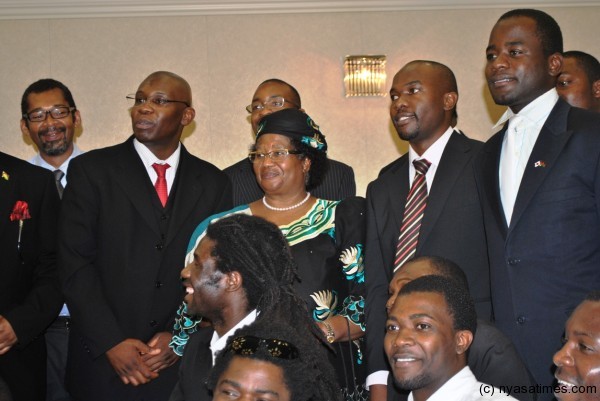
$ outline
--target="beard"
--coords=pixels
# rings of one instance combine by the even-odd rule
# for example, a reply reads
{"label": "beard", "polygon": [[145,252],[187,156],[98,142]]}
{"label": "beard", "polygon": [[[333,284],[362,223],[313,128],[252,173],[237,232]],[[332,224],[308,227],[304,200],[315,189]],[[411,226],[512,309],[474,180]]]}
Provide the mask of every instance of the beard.
{"label": "beard", "polygon": [[402,379],[397,379],[394,375],[394,384],[400,389],[413,391],[425,387],[431,381],[430,376],[426,373],[421,373],[416,376],[408,378]]}
{"label": "beard", "polygon": [[47,129],[39,132],[38,135],[41,143],[41,147],[39,150],[43,153],[50,156],[56,156],[64,154],[69,148],[69,144],[67,140],[66,131],[66,127],[61,127],[54,130],[63,134],[63,138],[55,141],[48,142],[44,141],[44,136],[50,131]]}

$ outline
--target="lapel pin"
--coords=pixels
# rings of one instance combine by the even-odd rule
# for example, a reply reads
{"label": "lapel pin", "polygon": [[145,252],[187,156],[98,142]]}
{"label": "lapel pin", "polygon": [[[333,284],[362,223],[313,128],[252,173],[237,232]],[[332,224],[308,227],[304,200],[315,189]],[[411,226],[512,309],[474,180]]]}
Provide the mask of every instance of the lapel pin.
{"label": "lapel pin", "polygon": [[3,171],[2,172],[1,176],[2,178],[3,179],[7,181],[9,180],[9,176],[7,172]]}
{"label": "lapel pin", "polygon": [[535,168],[540,167],[544,168],[545,166],[546,168],[546,163],[544,161],[540,160],[536,162],[535,161],[534,166]]}

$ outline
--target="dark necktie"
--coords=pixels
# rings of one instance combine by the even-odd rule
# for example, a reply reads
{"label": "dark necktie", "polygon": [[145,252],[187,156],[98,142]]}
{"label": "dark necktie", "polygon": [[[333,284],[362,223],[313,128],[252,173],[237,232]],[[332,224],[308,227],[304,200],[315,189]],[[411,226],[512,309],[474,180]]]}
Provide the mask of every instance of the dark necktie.
{"label": "dark necktie", "polygon": [[53,173],[55,177],[55,182],[58,193],[60,198],[62,199],[64,188],[61,181],[65,174],[62,170],[58,169],[53,171]]}
{"label": "dark necktie", "polygon": [[159,198],[163,207],[166,205],[168,198],[167,184],[166,177],[166,170],[171,166],[168,164],[162,164],[154,163],[152,166],[156,172],[158,176],[155,184],[155,188]]}
{"label": "dark necktie", "polygon": [[413,257],[416,251],[421,223],[427,203],[427,189],[426,174],[431,164],[428,160],[423,159],[419,160],[414,160],[413,164],[416,170],[412,185],[407,197],[401,229],[396,251],[394,266],[394,273],[407,261]]}

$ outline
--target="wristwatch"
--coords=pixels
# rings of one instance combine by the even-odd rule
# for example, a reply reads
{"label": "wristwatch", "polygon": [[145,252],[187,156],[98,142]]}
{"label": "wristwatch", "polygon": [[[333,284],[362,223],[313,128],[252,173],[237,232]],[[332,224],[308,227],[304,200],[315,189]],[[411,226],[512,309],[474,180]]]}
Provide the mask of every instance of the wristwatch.
{"label": "wristwatch", "polygon": [[326,335],[326,339],[329,343],[333,343],[335,340],[335,332],[334,332],[332,327],[328,322],[324,321],[323,320],[322,324],[326,327],[327,331]]}

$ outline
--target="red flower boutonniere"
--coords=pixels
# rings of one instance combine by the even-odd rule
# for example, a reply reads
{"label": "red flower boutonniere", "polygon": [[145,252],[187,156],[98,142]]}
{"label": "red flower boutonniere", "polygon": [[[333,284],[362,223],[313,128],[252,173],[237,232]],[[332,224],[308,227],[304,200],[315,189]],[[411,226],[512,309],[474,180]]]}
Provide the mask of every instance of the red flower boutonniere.
{"label": "red flower boutonniere", "polygon": [[10,220],[12,221],[19,220],[19,229],[17,247],[20,251],[22,229],[23,229],[24,220],[31,218],[27,202],[23,201],[17,201],[14,206],[11,214],[10,215]]}

